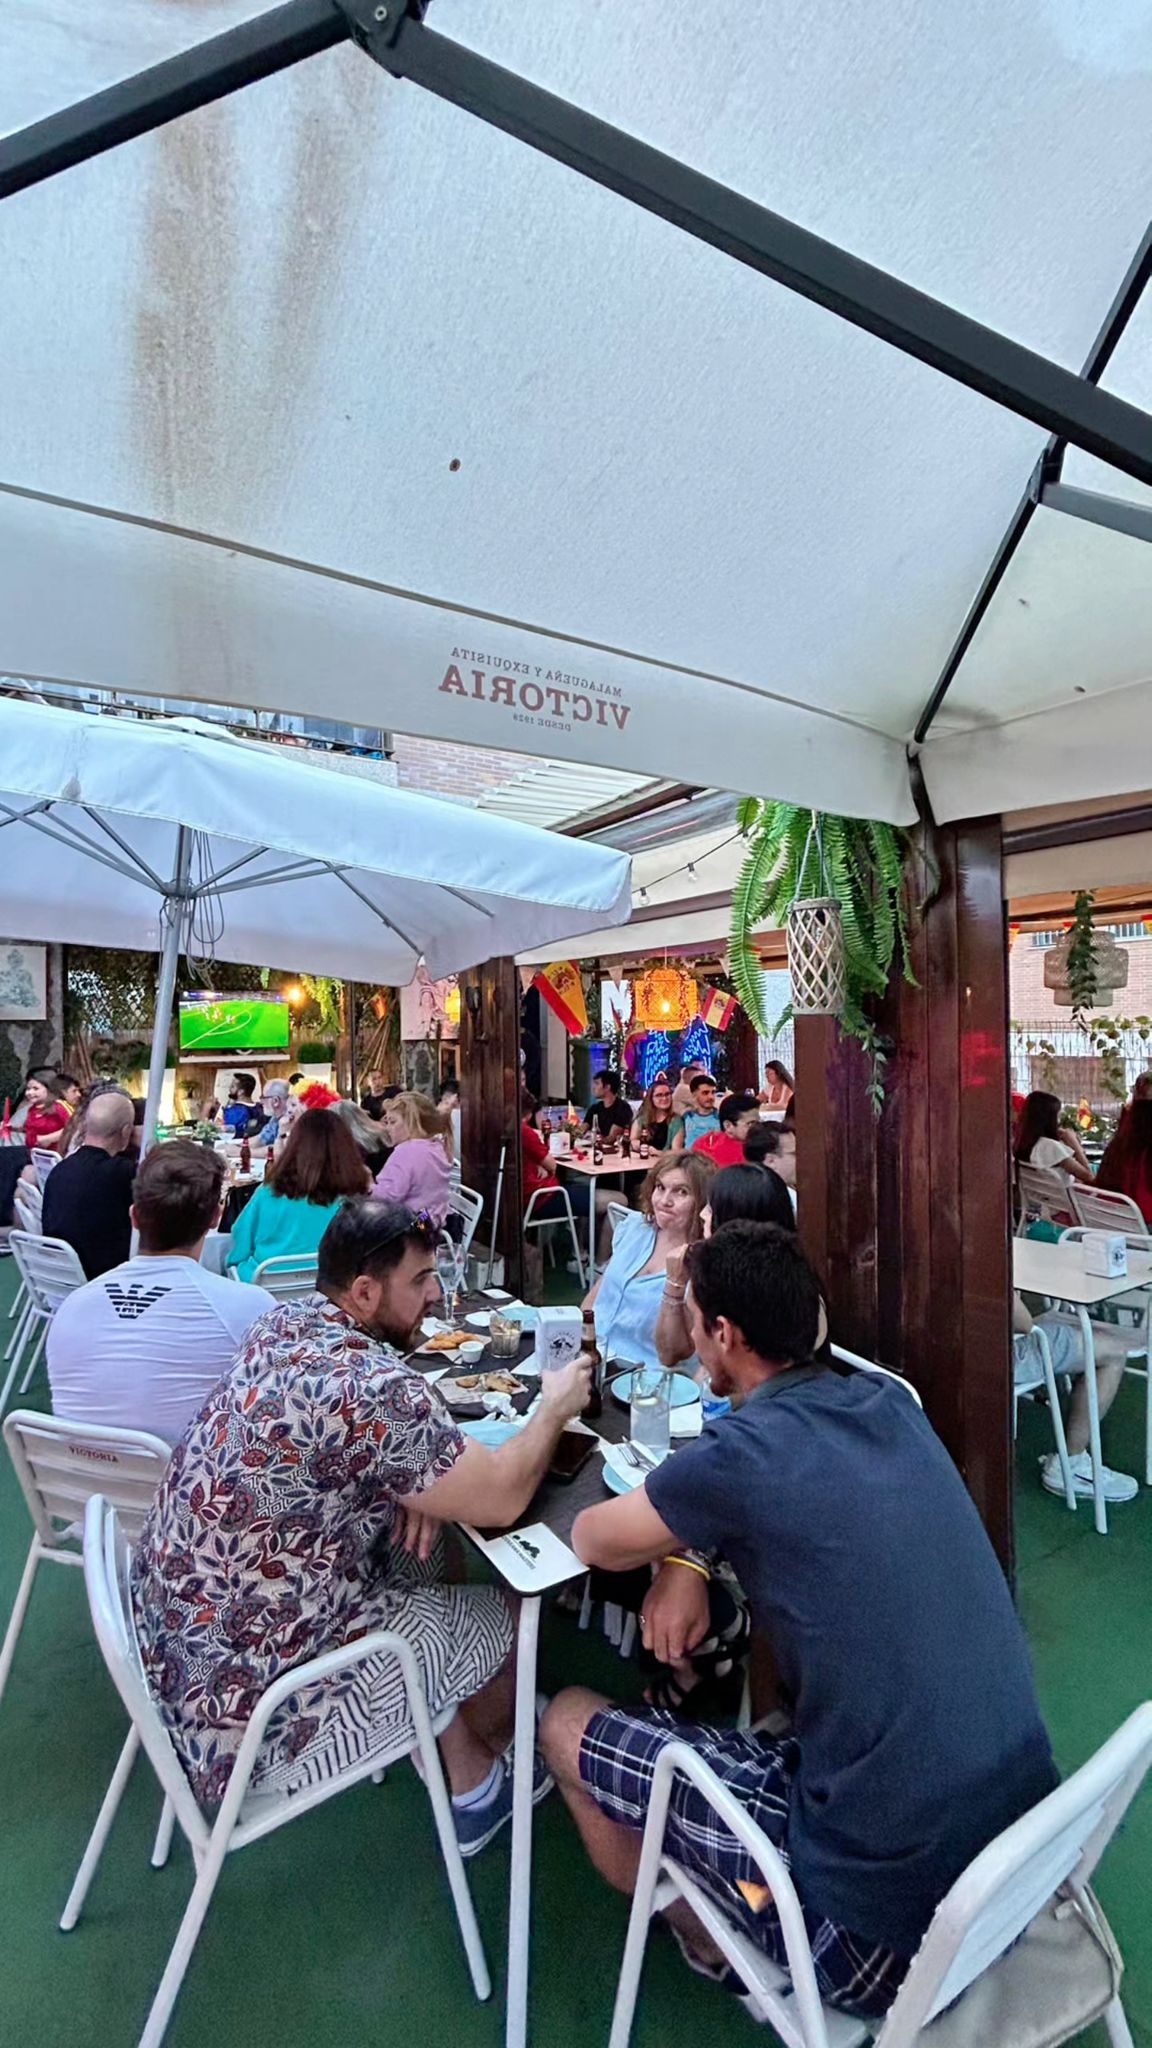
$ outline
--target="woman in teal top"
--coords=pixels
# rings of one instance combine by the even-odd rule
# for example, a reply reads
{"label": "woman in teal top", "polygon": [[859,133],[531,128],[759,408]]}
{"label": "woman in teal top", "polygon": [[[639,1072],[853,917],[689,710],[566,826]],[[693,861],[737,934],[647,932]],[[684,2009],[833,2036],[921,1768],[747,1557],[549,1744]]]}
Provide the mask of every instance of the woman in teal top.
{"label": "woman in teal top", "polygon": [[249,1282],[265,1259],[286,1256],[315,1260],[323,1233],[346,1197],[368,1192],[371,1179],[361,1153],[345,1124],[327,1108],[306,1111],[294,1124],[283,1151],[238,1218],[232,1232],[226,1266],[240,1279]]}
{"label": "woman in teal top", "polygon": [[702,1235],[701,1215],[715,1167],[702,1153],[665,1153],[654,1165],[640,1192],[640,1212],[621,1219],[614,1235],[610,1261],[583,1305],[594,1310],[598,1343],[606,1361],[615,1358],[655,1365],[660,1363],[655,1344],[656,1324],[664,1294],[666,1264],[670,1254],[684,1249]]}

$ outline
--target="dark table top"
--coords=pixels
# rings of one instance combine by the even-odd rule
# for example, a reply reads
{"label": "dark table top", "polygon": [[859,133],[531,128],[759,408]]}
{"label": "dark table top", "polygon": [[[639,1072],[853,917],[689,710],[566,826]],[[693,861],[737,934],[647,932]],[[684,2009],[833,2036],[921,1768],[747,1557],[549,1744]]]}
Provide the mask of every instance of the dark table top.
{"label": "dark table top", "polygon": [[[518,1529],[541,1523],[567,1545],[575,1519],[582,1509],[612,1496],[603,1476],[603,1461],[596,1451],[572,1480],[546,1478],[512,1528]],[[603,1394],[603,1415],[587,1425],[610,1442],[624,1441],[629,1433],[629,1408],[615,1399],[606,1385]],[[533,1356],[535,1336],[522,1337],[518,1360],[485,1358],[465,1370],[473,1371],[504,1369],[516,1373],[519,1362]],[[413,1353],[408,1362],[416,1369],[425,1373],[453,1365],[450,1356]],[[480,1294],[462,1299],[458,1321],[475,1310],[500,1308]]]}

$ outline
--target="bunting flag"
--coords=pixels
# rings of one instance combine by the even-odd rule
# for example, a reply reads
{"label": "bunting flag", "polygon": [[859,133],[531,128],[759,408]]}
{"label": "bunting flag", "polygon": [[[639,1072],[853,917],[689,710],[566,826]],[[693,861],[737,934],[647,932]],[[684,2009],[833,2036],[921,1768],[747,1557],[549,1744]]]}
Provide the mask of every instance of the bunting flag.
{"label": "bunting flag", "polygon": [[712,987],[700,986],[699,1015],[710,1030],[722,1032],[727,1028],[738,1006],[734,997]]}
{"label": "bunting flag", "polygon": [[570,960],[551,963],[538,971],[532,983],[571,1036],[583,1036],[588,1030],[588,1015],[582,980],[577,964]]}

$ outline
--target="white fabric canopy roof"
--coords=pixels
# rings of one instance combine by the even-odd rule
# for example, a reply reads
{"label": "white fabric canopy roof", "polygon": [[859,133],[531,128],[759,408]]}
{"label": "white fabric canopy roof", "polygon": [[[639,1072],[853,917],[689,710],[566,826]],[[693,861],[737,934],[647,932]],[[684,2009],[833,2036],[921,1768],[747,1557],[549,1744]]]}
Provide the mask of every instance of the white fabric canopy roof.
{"label": "white fabric canopy roof", "polygon": [[[188,886],[204,895],[204,907],[187,945],[197,957],[303,967],[352,979],[402,985],[411,980],[422,953],[434,977],[528,945],[542,945],[628,918],[631,900],[628,857],[618,852],[351,775],[334,775],[296,750],[236,740],[220,729],[83,714],[0,699],[0,923],[8,937],[143,948],[160,947],[165,929],[161,905],[176,872],[176,834],[181,825],[197,835]],[[218,889],[204,888],[213,873],[222,876]]]}
{"label": "white fabric canopy roof", "polygon": [[[913,816],[906,745],[1044,444],[1041,430],[889,347],[345,48],[307,62],[0,205],[5,400],[0,449],[0,666],[34,676],[333,716],[907,821]],[[1152,179],[1151,0],[920,4],[915,0],[719,0],[706,17],[613,0],[433,0],[432,24],[1068,367],[1081,365],[1145,229]],[[940,817],[1152,784],[1152,548],[1040,511],[956,679],[922,765]],[[0,127],[15,128],[257,11],[234,0],[8,0]],[[1152,400],[1152,309],[1135,319],[1103,382],[1140,403]],[[1066,478],[1135,497],[1139,487],[1070,455]]]}

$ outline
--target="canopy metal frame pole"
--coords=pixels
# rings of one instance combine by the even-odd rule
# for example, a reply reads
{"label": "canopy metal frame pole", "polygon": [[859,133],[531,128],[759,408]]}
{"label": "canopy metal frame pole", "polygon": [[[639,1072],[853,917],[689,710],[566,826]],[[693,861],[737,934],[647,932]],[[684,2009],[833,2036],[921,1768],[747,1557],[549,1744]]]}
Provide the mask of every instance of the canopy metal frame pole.
{"label": "canopy metal frame pole", "polygon": [[1040,485],[1038,501],[1041,506],[1146,542],[1152,541],[1152,505],[1077,487],[1059,481]]}
{"label": "canopy metal frame pole", "polygon": [[286,4],[0,142],[0,199],[351,37],[390,74],[420,85],[986,397],[1144,482],[1152,483],[1152,416],[1112,394],[669,156],[423,25],[426,0],[288,0]]}
{"label": "canopy metal frame pole", "polygon": [[154,1141],[166,1065],[179,959],[183,949],[192,905],[192,892],[189,885],[194,835],[189,827],[180,824],[177,833],[174,876],[164,898],[168,920],[161,951],[141,1148],[145,1153]]}

